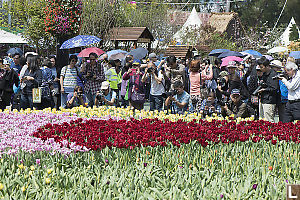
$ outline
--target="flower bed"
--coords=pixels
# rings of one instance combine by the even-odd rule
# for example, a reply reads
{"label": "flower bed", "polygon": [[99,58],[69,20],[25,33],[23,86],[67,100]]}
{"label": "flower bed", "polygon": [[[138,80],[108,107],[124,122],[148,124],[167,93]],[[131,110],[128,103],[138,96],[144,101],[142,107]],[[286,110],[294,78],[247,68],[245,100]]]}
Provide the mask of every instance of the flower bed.
{"label": "flower bed", "polygon": [[48,124],[44,127],[38,129],[33,135],[45,141],[51,138],[65,146],[68,144],[68,140],[80,146],[84,146],[90,149],[95,150],[102,149],[106,147],[113,147],[134,149],[135,147],[148,146],[154,147],[159,146],[165,146],[170,143],[178,147],[182,144],[187,144],[196,140],[204,147],[210,144],[217,144],[221,142],[225,144],[239,142],[245,142],[250,141],[256,143],[262,140],[269,141],[275,145],[278,140],[288,142],[300,143],[300,137],[299,122],[286,124],[280,123],[275,124],[263,121],[251,121],[247,122],[243,121],[238,124],[233,121],[219,121],[215,120],[211,122],[201,120],[196,123],[195,121],[187,123],[180,120],[176,122],[172,122],[168,120],[164,122],[157,119],[145,119],[141,120],[131,119],[130,121],[124,120],[97,120],[93,119],[85,121],[78,119],[77,120],[63,123],[64,124]]}

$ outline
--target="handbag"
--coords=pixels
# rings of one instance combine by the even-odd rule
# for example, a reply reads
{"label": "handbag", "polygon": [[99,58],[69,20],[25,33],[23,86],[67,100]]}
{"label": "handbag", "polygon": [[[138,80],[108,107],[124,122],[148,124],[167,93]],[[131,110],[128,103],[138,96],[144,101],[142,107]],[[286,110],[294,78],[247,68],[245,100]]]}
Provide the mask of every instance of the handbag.
{"label": "handbag", "polygon": [[145,99],[145,94],[139,93],[135,90],[134,89],[131,95],[131,100],[136,103],[144,103]]}
{"label": "handbag", "polygon": [[42,91],[41,87],[37,87],[39,88],[33,88],[32,91],[33,103],[41,103]]}

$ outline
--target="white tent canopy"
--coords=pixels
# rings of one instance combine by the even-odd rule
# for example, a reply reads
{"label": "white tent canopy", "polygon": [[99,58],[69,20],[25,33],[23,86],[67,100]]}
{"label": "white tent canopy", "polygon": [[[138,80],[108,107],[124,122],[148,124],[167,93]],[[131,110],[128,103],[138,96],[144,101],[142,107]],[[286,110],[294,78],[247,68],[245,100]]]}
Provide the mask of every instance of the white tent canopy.
{"label": "white tent canopy", "polygon": [[173,37],[174,40],[178,42],[182,42],[181,38],[183,37],[186,30],[200,28],[202,24],[202,22],[198,15],[196,10],[195,7],[194,7],[189,17],[183,26]]}
{"label": "white tent canopy", "polygon": [[1,30],[0,28],[0,44],[25,44],[27,43],[25,39],[23,38],[22,37],[22,36],[11,33],[4,30]]}
{"label": "white tent canopy", "polygon": [[[296,23],[293,17],[292,17],[290,22],[288,26],[284,32],[281,36],[279,40],[279,41],[282,45],[287,46],[290,44],[289,36],[290,36],[291,29],[294,24],[296,25]],[[300,38],[300,32],[298,26],[297,28],[299,36]]]}

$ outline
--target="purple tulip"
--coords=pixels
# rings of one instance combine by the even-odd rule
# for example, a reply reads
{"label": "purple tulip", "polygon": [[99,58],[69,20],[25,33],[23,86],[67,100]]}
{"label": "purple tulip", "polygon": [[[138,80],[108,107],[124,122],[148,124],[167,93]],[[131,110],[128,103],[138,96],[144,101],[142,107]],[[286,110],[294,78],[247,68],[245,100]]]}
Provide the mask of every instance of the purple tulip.
{"label": "purple tulip", "polygon": [[109,162],[108,159],[105,159],[105,163],[108,163]]}
{"label": "purple tulip", "polygon": [[147,167],[147,163],[144,163],[144,167]]}
{"label": "purple tulip", "polygon": [[257,188],[257,184],[253,184],[253,189],[256,190]]}
{"label": "purple tulip", "polygon": [[39,165],[40,165],[40,159],[36,159],[36,164]]}
{"label": "purple tulip", "polygon": [[220,196],[221,200],[224,196],[222,193]]}

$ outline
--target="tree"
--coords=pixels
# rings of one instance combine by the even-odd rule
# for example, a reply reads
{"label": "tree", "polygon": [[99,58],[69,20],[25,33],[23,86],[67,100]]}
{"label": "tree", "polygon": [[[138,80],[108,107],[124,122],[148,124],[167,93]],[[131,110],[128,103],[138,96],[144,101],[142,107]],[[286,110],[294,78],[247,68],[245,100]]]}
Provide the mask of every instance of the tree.
{"label": "tree", "polygon": [[[28,42],[28,44],[36,47],[38,53],[43,53],[38,51],[42,49],[52,50],[55,45],[55,41],[53,37],[49,34],[45,32],[44,20],[45,16],[42,8],[46,5],[44,0],[11,0],[3,3],[3,9],[4,11],[0,23],[2,27],[7,27],[11,30],[18,31],[16,32],[21,32]],[[8,19],[10,15],[11,22],[10,24]]]}
{"label": "tree", "polygon": [[290,41],[295,41],[299,39],[299,34],[298,29],[296,25],[297,24],[293,24],[293,25],[290,31],[289,38]]}

